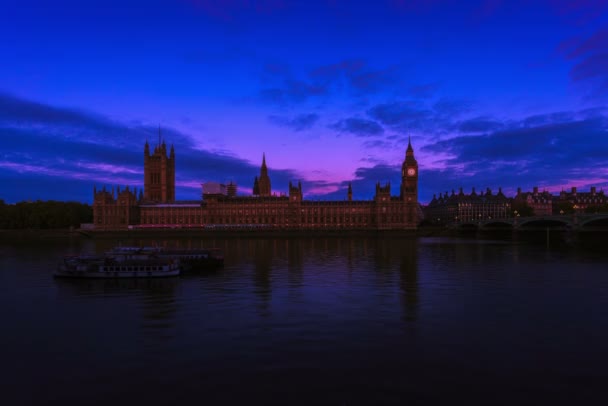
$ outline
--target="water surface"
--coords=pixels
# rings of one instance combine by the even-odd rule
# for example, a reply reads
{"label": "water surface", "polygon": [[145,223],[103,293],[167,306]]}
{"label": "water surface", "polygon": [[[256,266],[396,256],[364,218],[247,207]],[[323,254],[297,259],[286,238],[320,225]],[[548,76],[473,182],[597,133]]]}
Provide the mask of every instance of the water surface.
{"label": "water surface", "polygon": [[[50,276],[61,257],[66,254],[103,252],[119,242],[74,238],[16,240],[0,244],[0,305],[3,323],[0,343],[6,404],[80,404],[107,405],[111,402],[146,404],[178,404],[192,399],[208,404],[263,402],[267,404],[393,404],[441,402],[505,404],[564,403],[607,404],[606,386],[608,353],[608,255],[564,245],[506,239],[420,238],[329,238],[168,240],[154,243],[185,247],[215,246],[224,249],[226,262],[224,270],[165,279],[105,280],[55,280]],[[152,244],[151,240],[121,242]]]}

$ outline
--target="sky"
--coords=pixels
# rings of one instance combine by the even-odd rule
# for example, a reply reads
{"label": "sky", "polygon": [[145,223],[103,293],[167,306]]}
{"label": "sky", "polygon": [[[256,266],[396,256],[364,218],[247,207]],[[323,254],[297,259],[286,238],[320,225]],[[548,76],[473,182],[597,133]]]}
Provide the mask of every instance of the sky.
{"label": "sky", "polygon": [[555,193],[567,187],[608,189],[608,0],[388,0],[364,1],[228,0],[66,1],[0,0],[0,142],[0,199],[10,203],[26,200],[65,200],[92,203],[94,187],[143,187],[143,149],[146,141],[156,146],[159,136],[176,150],[176,199],[201,199],[201,182],[237,182],[239,194],[249,194],[265,153],[274,193],[287,193],[289,181],[301,181],[305,199],[344,199],[350,181],[355,199],[373,199],[376,182],[391,182],[394,196],[399,194],[400,171],[409,137],[419,164],[419,200],[425,204],[436,194],[463,187],[465,191],[501,188],[508,195],[537,186]]}

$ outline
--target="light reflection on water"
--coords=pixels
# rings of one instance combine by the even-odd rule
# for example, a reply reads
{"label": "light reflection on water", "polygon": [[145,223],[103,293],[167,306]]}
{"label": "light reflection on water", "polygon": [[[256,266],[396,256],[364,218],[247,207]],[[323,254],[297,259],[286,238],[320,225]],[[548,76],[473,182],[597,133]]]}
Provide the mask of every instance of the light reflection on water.
{"label": "light reflection on water", "polygon": [[[214,246],[225,251],[225,269],[168,279],[108,280],[54,280],[49,276],[63,254],[100,253],[116,245],[118,241],[74,239],[46,242],[2,243],[0,304],[4,310],[3,358],[12,393],[28,404],[85,399],[94,404],[128,400],[149,403],[178,402],[192,397],[213,403],[242,402],[358,404],[399,403],[406,401],[448,401],[453,398],[498,403],[602,398],[606,358],[604,349],[608,331],[608,256],[578,249],[502,239],[484,240],[441,238],[347,239],[329,238],[265,239],[232,238],[211,240],[121,241],[122,245],[163,245],[195,248]],[[32,381],[40,385],[37,391],[27,390]]]}

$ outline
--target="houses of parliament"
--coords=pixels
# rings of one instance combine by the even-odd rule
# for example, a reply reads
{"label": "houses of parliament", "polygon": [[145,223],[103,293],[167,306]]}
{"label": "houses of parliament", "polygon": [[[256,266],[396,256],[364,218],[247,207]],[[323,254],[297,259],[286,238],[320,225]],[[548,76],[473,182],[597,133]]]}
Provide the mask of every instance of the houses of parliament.
{"label": "houses of parliament", "polygon": [[238,229],[337,230],[344,229],[393,230],[415,229],[421,216],[418,201],[418,166],[411,143],[409,141],[404,157],[399,195],[392,196],[390,183],[382,185],[377,183],[373,200],[353,200],[351,184],[345,192],[345,199],[337,201],[316,201],[304,199],[301,183],[289,183],[287,195],[273,195],[265,154],[263,157],[259,175],[255,177],[251,196],[236,196],[236,186],[230,183],[227,189],[203,189],[203,199],[199,201],[175,201],[175,151],[172,145],[168,153],[165,141],[160,141],[151,152],[148,141],[144,147],[144,191],[128,188],[94,190],[93,210],[94,218],[94,228],[98,230],[117,230],[157,228],[212,229]]}

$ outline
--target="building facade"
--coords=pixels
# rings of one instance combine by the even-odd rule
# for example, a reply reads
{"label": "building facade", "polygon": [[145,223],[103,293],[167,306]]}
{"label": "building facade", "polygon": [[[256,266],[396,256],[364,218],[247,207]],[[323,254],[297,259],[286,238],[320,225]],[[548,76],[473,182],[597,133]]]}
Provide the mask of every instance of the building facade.
{"label": "building facade", "polygon": [[465,194],[461,187],[457,195],[453,189],[450,196],[446,191],[444,194],[434,195],[432,200],[425,209],[425,219],[428,219],[431,223],[438,224],[471,223],[496,219],[505,219],[511,217],[511,204],[509,200],[502,192],[500,187],[497,194],[492,194],[492,191],[488,188],[485,193],[476,193],[473,187],[471,194]]}
{"label": "building facade", "polygon": [[513,213],[516,217],[515,209],[519,206],[524,204],[532,209],[532,213],[536,216],[548,216],[553,215],[553,196],[547,191],[539,192],[539,188],[535,186],[532,192],[522,192],[520,187],[517,190],[517,194],[513,200]]}
{"label": "building facade", "polygon": [[[164,143],[154,151],[155,163],[151,165],[148,143],[144,149],[145,192],[138,197],[135,190],[125,189],[117,196],[112,192],[94,190],[94,214],[95,228],[101,230],[117,230],[131,228],[200,228],[253,229],[294,229],[303,230],[326,229],[373,229],[378,230],[401,229],[415,229],[422,214],[418,202],[418,166],[411,143],[409,141],[402,167],[402,176],[399,195],[392,197],[390,183],[383,185],[377,184],[373,200],[356,201],[352,199],[352,187],[349,183],[344,200],[336,201],[305,201],[301,183],[289,185],[287,195],[276,196],[271,194],[271,183],[264,154],[259,177],[255,177],[252,196],[237,196],[232,193],[207,194],[202,201],[186,202],[174,201],[175,181],[173,172],[169,173],[168,167],[174,168],[175,154],[172,146],[170,156],[166,157]],[[162,170],[168,170],[163,178]],[[160,173],[160,177],[149,176]]]}
{"label": "building facade", "polygon": [[589,192],[578,192],[576,187],[572,187],[570,192],[562,190],[558,196],[554,198],[554,211],[553,209],[554,214],[563,214],[558,211],[564,211],[564,209],[571,209],[575,212],[580,213],[592,213],[600,210],[604,210],[608,204],[608,199],[603,190],[597,191],[596,187],[591,187]]}

